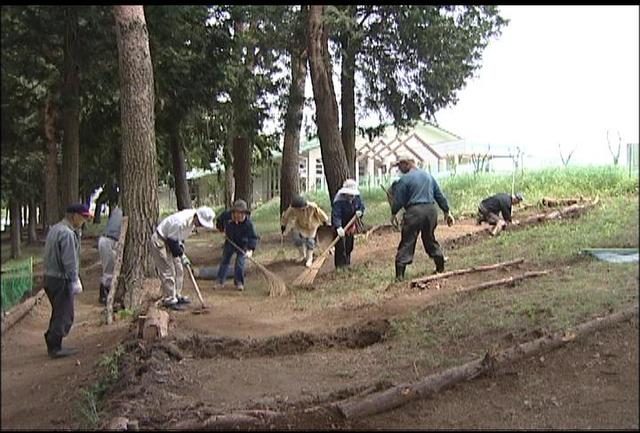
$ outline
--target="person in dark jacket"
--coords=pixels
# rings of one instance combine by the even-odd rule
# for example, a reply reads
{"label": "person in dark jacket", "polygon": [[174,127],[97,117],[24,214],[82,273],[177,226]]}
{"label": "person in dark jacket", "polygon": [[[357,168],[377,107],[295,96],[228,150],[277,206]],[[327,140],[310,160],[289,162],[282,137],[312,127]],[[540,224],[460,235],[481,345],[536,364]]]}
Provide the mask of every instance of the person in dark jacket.
{"label": "person in dark jacket", "polygon": [[[219,231],[224,233],[226,237],[223,247],[222,260],[218,270],[217,279],[218,284],[222,287],[226,278],[230,262],[234,252],[236,256],[234,275],[234,282],[236,289],[242,291],[244,288],[245,279],[244,268],[246,257],[251,257],[257,246],[259,238],[256,232],[254,225],[249,217],[250,213],[247,204],[244,200],[236,200],[231,209],[227,210],[220,214],[216,221],[216,226]],[[234,245],[229,242],[229,239],[239,247],[243,251],[239,251]]]}
{"label": "person in dark jacket", "polygon": [[335,247],[335,255],[334,262],[336,268],[342,268],[350,265],[354,242],[354,235],[356,231],[356,223],[345,229],[345,227],[354,216],[361,218],[363,215],[365,207],[360,197],[360,193],[357,187],[356,181],[352,179],[347,179],[343,184],[342,188],[337,192],[332,205],[332,213],[331,217],[332,225],[340,239]]}
{"label": "person in dark jacket", "polygon": [[72,326],[74,318],[74,296],[82,292],[83,288],[79,277],[80,255],[80,229],[91,213],[85,204],[74,204],[67,207],[65,218],[50,228],[46,238],[43,256],[44,272],[44,289],[52,307],[52,311],[48,329],[44,335],[48,353],[51,358],[58,358],[73,355],[78,351],[72,348],[62,348],[62,339],[67,336]]}
{"label": "person in dark jacket", "polygon": [[436,267],[436,272],[443,272],[445,260],[443,253],[435,237],[435,230],[437,226],[437,212],[436,203],[444,213],[448,226],[453,225],[454,221],[450,211],[446,197],[442,193],[436,180],[428,173],[416,167],[413,158],[409,155],[402,155],[395,164],[403,174],[393,188],[393,194],[394,200],[391,211],[393,219],[400,209],[405,209],[402,225],[402,233],[395,260],[396,274],[396,281],[402,281],[404,277],[406,266],[412,263],[418,234],[421,233],[422,240],[426,253],[434,260]]}
{"label": "person in dark jacket", "polygon": [[[507,193],[499,193],[483,200],[478,206],[477,225],[481,224],[482,222],[486,222],[493,227],[490,232],[492,236],[496,235],[508,224],[518,225],[518,221],[512,219],[512,205],[516,205],[523,201],[523,196],[521,192],[514,195]],[[501,214],[504,221],[500,221],[499,214]]]}

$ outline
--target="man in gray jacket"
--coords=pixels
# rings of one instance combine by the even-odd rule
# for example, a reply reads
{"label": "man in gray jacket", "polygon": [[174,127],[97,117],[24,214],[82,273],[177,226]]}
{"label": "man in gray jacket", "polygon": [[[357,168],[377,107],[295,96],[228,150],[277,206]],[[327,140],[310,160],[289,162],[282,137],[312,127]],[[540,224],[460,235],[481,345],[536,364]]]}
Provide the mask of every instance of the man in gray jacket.
{"label": "man in gray jacket", "polygon": [[58,223],[51,227],[47,235],[44,250],[44,287],[52,308],[52,312],[48,329],[44,335],[49,356],[53,358],[65,357],[76,353],[76,349],[62,348],[62,338],[68,335],[74,320],[74,295],[82,292],[82,285],[79,277],[80,251],[80,229],[91,214],[87,206],[83,204],[73,204],[66,209],[66,216]]}
{"label": "man in gray jacket", "polygon": [[116,207],[111,210],[108,222],[104,234],[99,238],[98,247],[103,271],[101,279],[99,297],[99,303],[105,305],[111,284],[114,270],[116,255],[116,247],[120,233],[123,217],[123,213],[120,207]]}

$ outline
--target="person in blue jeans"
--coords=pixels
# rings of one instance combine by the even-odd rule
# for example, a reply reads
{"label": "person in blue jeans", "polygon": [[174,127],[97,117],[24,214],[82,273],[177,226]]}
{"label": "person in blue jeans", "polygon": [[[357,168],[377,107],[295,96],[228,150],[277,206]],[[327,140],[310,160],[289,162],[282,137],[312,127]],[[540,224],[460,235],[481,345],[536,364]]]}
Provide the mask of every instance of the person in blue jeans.
{"label": "person in blue jeans", "polygon": [[236,200],[231,209],[224,211],[216,220],[216,227],[220,232],[224,232],[225,236],[243,250],[240,251],[226,239],[223,248],[222,260],[218,270],[217,279],[218,284],[222,287],[226,279],[229,266],[233,254],[236,254],[234,274],[234,282],[236,289],[242,291],[244,288],[244,266],[246,257],[251,257],[259,239],[254,226],[249,217],[250,213],[247,204],[244,200]]}

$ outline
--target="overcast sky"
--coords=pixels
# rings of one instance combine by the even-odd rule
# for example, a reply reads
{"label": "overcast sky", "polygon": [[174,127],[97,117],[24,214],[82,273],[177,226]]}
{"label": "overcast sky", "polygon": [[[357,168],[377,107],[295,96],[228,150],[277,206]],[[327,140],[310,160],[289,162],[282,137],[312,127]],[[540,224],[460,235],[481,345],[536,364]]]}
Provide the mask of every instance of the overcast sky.
{"label": "overcast sky", "polygon": [[[442,110],[435,115],[440,126],[472,141],[521,146],[529,153],[560,163],[558,144],[567,152],[579,145],[571,161],[578,163],[599,163],[612,161],[607,147],[606,130],[612,130],[612,143],[618,143],[616,130],[620,132],[623,142],[639,143],[639,38],[639,6],[500,6],[501,14],[511,20],[498,39],[492,40],[484,53],[482,67],[459,94],[459,101],[455,106]],[[621,161],[626,157],[623,146]]]}

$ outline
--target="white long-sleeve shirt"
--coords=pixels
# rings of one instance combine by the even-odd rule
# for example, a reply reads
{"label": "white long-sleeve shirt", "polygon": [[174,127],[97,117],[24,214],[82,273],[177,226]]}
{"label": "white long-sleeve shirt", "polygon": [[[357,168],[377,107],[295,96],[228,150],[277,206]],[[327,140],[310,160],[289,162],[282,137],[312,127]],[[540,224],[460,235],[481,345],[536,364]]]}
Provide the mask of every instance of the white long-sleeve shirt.
{"label": "white long-sleeve shirt", "polygon": [[170,215],[160,222],[157,228],[158,233],[165,239],[171,239],[180,242],[182,242],[188,238],[192,232],[195,226],[193,222],[196,211],[195,209],[186,209]]}

